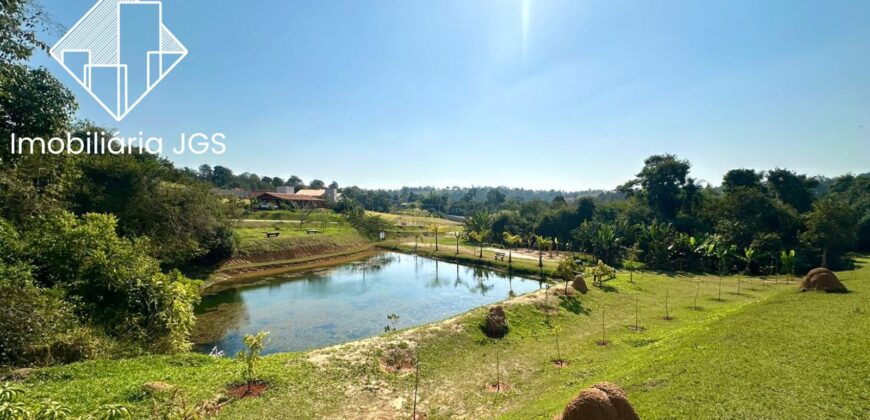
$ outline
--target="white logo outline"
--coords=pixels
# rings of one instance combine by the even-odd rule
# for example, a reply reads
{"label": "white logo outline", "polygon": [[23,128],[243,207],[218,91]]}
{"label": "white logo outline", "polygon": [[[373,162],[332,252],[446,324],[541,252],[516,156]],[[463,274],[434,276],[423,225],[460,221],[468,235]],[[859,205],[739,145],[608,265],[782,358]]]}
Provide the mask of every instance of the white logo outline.
{"label": "white logo outline", "polygon": [[[84,89],[96,100],[99,105],[117,121],[121,121],[186,58],[189,52],[163,22],[162,0],[98,0],[91,8],[50,50],[50,54],[78,83]],[[147,51],[145,59],[145,90],[131,105],[129,95],[129,77],[127,64],[121,63],[122,52],[121,47],[121,11],[122,5],[156,5],[159,23],[159,39],[160,49],[156,51]],[[93,89],[93,69],[116,68],[116,110],[112,109]],[[86,53],[87,63],[84,67],[82,74],[77,75],[66,62],[66,53]],[[104,50],[96,60],[101,62],[94,64],[94,50],[99,49],[100,45],[92,46],[90,42],[101,43]],[[155,55],[159,72],[154,79],[151,74],[152,68],[152,59]],[[164,57],[168,55],[176,56],[176,60],[164,69]],[[89,33],[77,40],[73,39],[80,31]],[[114,16],[107,14],[110,6],[114,6]],[[109,39],[112,34],[104,30],[114,29],[114,39]],[[97,25],[106,25],[101,33]],[[84,42],[86,47],[75,47]],[[96,30],[97,35],[89,35]],[[115,50],[105,51],[107,47]],[[96,23],[91,22],[92,17]],[[72,48],[65,45],[71,44]],[[108,26],[114,23],[114,27]]]}

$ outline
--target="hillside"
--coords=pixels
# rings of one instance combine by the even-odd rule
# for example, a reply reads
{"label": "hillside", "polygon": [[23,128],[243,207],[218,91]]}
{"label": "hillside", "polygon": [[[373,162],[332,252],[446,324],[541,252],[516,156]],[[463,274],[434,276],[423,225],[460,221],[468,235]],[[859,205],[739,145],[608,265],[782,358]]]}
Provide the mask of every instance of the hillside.
{"label": "hillside", "polygon": [[[866,417],[870,357],[863,347],[870,332],[870,304],[865,296],[870,288],[870,260],[862,257],[859,270],[839,274],[852,293],[842,295],[795,292],[796,285],[755,278],[741,278],[741,295],[736,294],[738,276],[723,279],[723,300],[718,300],[718,278],[659,275],[635,276],[633,283],[625,275],[579,298],[546,298],[543,291],[514,299],[506,307],[512,330],[498,345],[484,338],[479,327],[485,312],[482,308],[441,323],[315,352],[271,355],[263,360],[261,375],[272,387],[261,397],[232,401],[223,406],[218,415],[225,418],[310,418],[315,417],[402,418],[410,415],[414,375],[385,373],[378,358],[389,348],[418,348],[421,361],[419,408],[431,418],[552,418],[579,389],[604,379],[624,386],[642,418],[683,417],[770,418]],[[26,400],[32,403],[51,397],[71,406],[76,414],[105,403],[123,403],[142,414],[150,407],[152,395],[142,390],[143,383],[160,380],[184,390],[188,402],[217,401],[227,385],[239,380],[241,365],[233,360],[193,355],[152,356],[129,360],[88,362],[38,371],[25,380]],[[511,390],[498,394],[486,390],[496,375],[495,351],[499,356],[502,379]],[[569,364],[565,368],[554,367],[556,330],[559,334],[559,353]],[[545,302],[557,303],[549,315],[556,329],[546,328]],[[671,320],[663,320],[666,296]],[[601,347],[602,321],[607,345]],[[638,322],[639,332],[630,328]]]}

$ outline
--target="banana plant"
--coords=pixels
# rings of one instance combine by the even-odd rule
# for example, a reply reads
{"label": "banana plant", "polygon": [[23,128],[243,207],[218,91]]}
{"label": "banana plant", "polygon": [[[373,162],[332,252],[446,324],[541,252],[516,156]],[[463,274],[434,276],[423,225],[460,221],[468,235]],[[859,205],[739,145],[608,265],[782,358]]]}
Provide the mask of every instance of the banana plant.
{"label": "banana plant", "polygon": [[787,252],[783,250],[780,255],[780,260],[784,273],[787,277],[787,282],[788,282],[795,277],[794,271],[795,269],[795,264],[796,254],[794,249]]}

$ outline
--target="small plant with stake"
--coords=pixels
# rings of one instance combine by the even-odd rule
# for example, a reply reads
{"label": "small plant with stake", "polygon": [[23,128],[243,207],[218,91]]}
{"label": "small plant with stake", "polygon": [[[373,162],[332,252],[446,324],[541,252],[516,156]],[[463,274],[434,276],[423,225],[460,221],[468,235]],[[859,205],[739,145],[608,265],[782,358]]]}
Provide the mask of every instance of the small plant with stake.
{"label": "small plant with stake", "polygon": [[563,367],[567,365],[567,363],[561,356],[560,335],[561,331],[561,327],[557,325],[552,328],[554,333],[556,348],[557,356],[555,360],[554,359],[554,364],[558,367]]}
{"label": "small plant with stake", "polygon": [[420,366],[420,362],[419,351],[417,351],[414,358],[414,369],[415,375],[414,382],[413,407],[412,420],[416,420],[418,416],[417,415],[417,408],[418,396],[419,384]]}
{"label": "small plant with stake", "polygon": [[244,363],[243,376],[246,387],[245,395],[249,394],[251,390],[251,386],[258,380],[257,375],[257,371],[261,357],[260,355],[266,344],[269,332],[262,331],[254,335],[246,335],[243,340],[246,350],[240,351],[237,355],[237,359]]}
{"label": "small plant with stake", "polygon": [[635,324],[633,327],[633,331],[638,332],[642,332],[645,328],[640,326],[639,323],[639,296],[635,296]]}
{"label": "small plant with stake", "polygon": [[605,346],[609,344],[607,340],[606,340],[605,317],[605,307],[604,302],[602,299],[601,318],[601,325],[602,339],[596,343],[600,346]]}
{"label": "small plant with stake", "polygon": [[666,289],[665,303],[665,307],[666,313],[664,319],[667,320],[671,320],[672,318],[669,313],[669,289]]}

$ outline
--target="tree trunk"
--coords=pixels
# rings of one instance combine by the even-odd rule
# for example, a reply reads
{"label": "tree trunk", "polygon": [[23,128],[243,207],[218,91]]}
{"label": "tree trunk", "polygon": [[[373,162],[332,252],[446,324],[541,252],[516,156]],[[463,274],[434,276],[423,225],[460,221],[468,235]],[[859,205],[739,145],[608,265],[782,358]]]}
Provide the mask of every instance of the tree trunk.
{"label": "tree trunk", "polygon": [[827,256],[829,249],[828,247],[824,247],[823,249],[822,256],[821,267],[823,268],[827,268]]}

